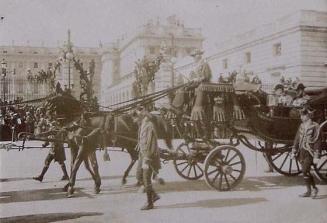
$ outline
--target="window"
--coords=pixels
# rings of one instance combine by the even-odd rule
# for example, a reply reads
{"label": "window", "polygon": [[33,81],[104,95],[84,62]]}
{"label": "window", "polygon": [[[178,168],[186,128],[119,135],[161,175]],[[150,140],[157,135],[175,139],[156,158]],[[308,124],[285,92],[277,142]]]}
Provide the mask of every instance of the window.
{"label": "window", "polygon": [[273,45],[273,56],[280,56],[282,52],[282,48],[281,43],[277,43]]}
{"label": "window", "polygon": [[222,63],[223,69],[228,69],[228,60],[227,59],[223,59]]}
{"label": "window", "polygon": [[251,58],[252,60],[251,56],[251,52],[246,52],[245,55],[245,62],[246,64],[250,64],[251,62]]}
{"label": "window", "polygon": [[194,49],[190,47],[189,47],[185,49],[187,55],[191,54],[192,50]]}
{"label": "window", "polygon": [[21,51],[17,52],[20,54],[23,54],[23,52]]}
{"label": "window", "polygon": [[6,54],[8,52],[5,50],[4,49],[3,54]]}
{"label": "window", "polygon": [[33,54],[38,54],[38,52],[34,51]]}
{"label": "window", "polygon": [[38,68],[38,63],[36,62],[35,61],[33,67],[36,68]]}

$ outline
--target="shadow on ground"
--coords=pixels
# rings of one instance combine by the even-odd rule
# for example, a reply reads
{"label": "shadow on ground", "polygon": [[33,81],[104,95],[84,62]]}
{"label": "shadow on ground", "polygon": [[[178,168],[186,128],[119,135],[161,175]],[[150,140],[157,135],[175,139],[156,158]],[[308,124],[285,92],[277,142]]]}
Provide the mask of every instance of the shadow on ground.
{"label": "shadow on ground", "polygon": [[166,205],[161,205],[157,208],[160,209],[165,209],[174,208],[172,209],[179,208],[194,208],[198,207],[203,208],[213,208],[228,207],[244,205],[253,204],[268,201],[264,198],[258,197],[260,198],[236,198],[220,199],[216,199],[202,200],[194,202],[188,203],[181,203]]}
{"label": "shadow on ground", "polygon": [[[280,189],[284,187],[290,187],[295,186],[304,185],[302,176],[291,177],[279,176],[265,176],[263,177],[248,177],[243,180],[233,191],[261,191],[275,189]],[[156,190],[160,193],[178,192],[199,191],[211,191],[212,189],[206,184],[204,180],[196,180],[194,181],[179,181],[167,182],[163,185],[154,184]],[[102,194],[113,194],[134,193],[139,189],[134,187],[127,185],[129,186],[102,186]]]}
{"label": "shadow on ground", "polygon": [[3,223],[47,223],[66,220],[75,219],[88,216],[94,216],[103,215],[103,213],[93,212],[79,212],[77,213],[55,213],[43,214],[29,215],[10,217],[4,218],[0,218],[0,222]]}
{"label": "shadow on ground", "polygon": [[[0,204],[3,203],[23,202],[36,201],[47,200],[66,199],[66,192],[65,192],[60,188],[52,188],[50,189],[41,189],[31,190],[17,191],[1,192],[0,195]],[[83,192],[82,192],[81,188],[76,188],[75,190],[74,197],[86,197],[93,198],[93,197]]]}

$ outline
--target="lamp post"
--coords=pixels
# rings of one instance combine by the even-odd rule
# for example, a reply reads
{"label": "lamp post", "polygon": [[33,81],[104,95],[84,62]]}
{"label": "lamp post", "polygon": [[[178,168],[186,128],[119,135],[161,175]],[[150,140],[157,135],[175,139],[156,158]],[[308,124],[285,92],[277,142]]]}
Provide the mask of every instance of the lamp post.
{"label": "lamp post", "polygon": [[72,85],[71,84],[71,60],[73,60],[74,56],[72,48],[73,46],[71,42],[70,35],[70,30],[68,30],[68,39],[66,47],[65,56],[65,57],[68,61],[68,89],[70,90]]}
{"label": "lamp post", "polygon": [[6,98],[5,81],[5,80],[7,72],[7,64],[4,58],[1,63],[1,74],[3,81],[3,87],[2,85],[3,91],[3,102],[5,102]]}

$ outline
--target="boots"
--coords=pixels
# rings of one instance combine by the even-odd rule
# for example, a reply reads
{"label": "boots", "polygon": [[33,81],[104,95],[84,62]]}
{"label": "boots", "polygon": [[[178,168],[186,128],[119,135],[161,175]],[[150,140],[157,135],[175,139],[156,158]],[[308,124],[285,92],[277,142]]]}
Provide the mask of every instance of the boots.
{"label": "boots", "polygon": [[148,210],[153,209],[153,195],[152,191],[147,191],[147,203],[140,209],[143,210]]}
{"label": "boots", "polygon": [[312,199],[316,199],[319,191],[317,187],[315,187],[317,186],[313,187]]}
{"label": "boots", "polygon": [[69,180],[69,178],[66,168],[65,164],[63,164],[65,163],[61,164],[61,168],[63,172],[64,175],[63,175],[61,179],[62,181],[65,180]]}
{"label": "boots", "polygon": [[37,180],[41,182],[43,181],[43,178],[49,167],[50,166],[44,166],[44,167],[40,175],[36,177],[33,177],[34,180]]}
{"label": "boots", "polygon": [[311,187],[310,178],[305,178],[305,180],[304,178],[307,190],[305,193],[299,195],[299,196],[304,198],[305,197],[310,197],[311,195]]}
{"label": "boots", "polygon": [[160,199],[161,198],[154,190],[152,193],[152,199],[153,203]]}

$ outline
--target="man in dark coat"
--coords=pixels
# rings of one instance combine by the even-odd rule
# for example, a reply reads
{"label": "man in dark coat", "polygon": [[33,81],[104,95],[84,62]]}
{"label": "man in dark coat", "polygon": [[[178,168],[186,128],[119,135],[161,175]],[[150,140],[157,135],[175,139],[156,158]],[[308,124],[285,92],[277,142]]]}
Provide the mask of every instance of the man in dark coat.
{"label": "man in dark coat", "polygon": [[[319,125],[315,122],[312,121],[313,111],[308,108],[303,108],[300,113],[302,122],[297,132],[294,142],[293,148],[292,150],[293,154],[297,154],[302,168],[303,176],[304,180],[307,190],[305,193],[300,195],[300,197],[308,197],[312,196],[314,199],[317,195],[318,191],[314,179],[310,171],[311,167],[318,158],[319,150],[321,146],[321,143],[319,135]],[[311,186],[313,190],[312,194]]]}
{"label": "man in dark coat", "polygon": [[154,124],[152,120],[152,116],[145,108],[141,108],[138,114],[142,120],[138,136],[139,158],[140,165],[142,166],[143,177],[143,181],[145,189],[147,196],[147,203],[140,210],[148,210],[153,208],[153,203],[160,198],[154,190],[152,186],[152,182],[151,180],[153,174],[157,174],[161,167],[160,162],[160,153],[159,148],[157,144],[157,132]]}
{"label": "man in dark coat", "polygon": [[[66,160],[63,142],[60,142],[64,139],[65,131],[60,128],[61,127],[58,121],[57,120],[53,120],[50,125],[50,127],[49,131],[40,134],[37,136],[45,137],[49,137],[49,138],[51,142],[51,138],[57,141],[51,143],[52,148],[50,150],[45,160],[45,164],[42,171],[40,175],[36,177],[33,177],[33,179],[42,182],[43,178],[49,167],[52,160],[59,163],[63,172],[63,176],[62,176],[61,180],[67,180],[69,179],[64,161]],[[45,147],[48,144],[44,144]]]}

